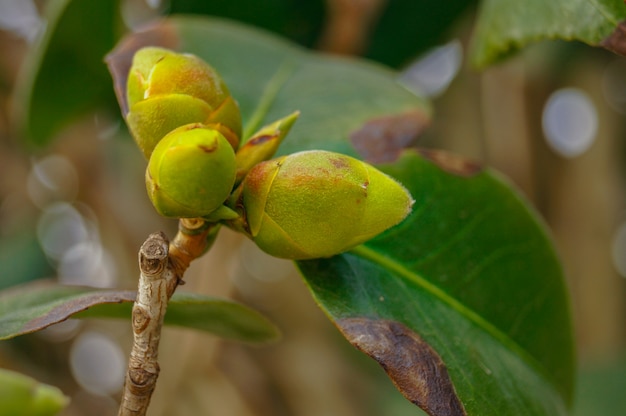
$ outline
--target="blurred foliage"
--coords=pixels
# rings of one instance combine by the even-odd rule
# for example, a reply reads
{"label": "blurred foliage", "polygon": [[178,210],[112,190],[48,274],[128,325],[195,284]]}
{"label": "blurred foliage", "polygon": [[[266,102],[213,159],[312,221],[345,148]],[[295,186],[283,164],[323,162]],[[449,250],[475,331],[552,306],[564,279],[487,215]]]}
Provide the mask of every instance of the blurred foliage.
{"label": "blurred foliage", "polygon": [[586,363],[581,367],[579,379],[577,387],[577,399],[573,414],[575,416],[617,415],[626,413],[626,398],[623,393],[626,389],[626,359],[622,357],[614,360],[596,360]]}
{"label": "blurred foliage", "polygon": [[0,407],[3,414],[15,416],[53,416],[58,414],[68,403],[68,399],[58,388],[40,383],[33,379],[17,373],[0,369]]}
{"label": "blurred foliage", "polygon": [[21,75],[22,81],[16,94],[18,111],[21,118],[19,123],[22,135],[31,140],[34,145],[46,145],[64,126],[78,118],[100,108],[104,105],[111,105],[115,102],[106,68],[103,64],[103,58],[112,48],[121,30],[119,1],[52,0],[47,5],[45,16],[47,23],[45,34],[31,50],[30,55]]}
{"label": "blurred foliage", "polygon": [[547,39],[577,40],[592,45],[599,45],[615,31],[620,23],[626,16],[626,6],[622,0],[604,0],[591,2],[587,0],[553,0],[549,2],[541,0],[520,1],[512,0],[483,0],[480,6],[474,39],[473,62],[477,65],[483,67],[509,56],[530,43]]}
{"label": "blurred foliage", "polygon": [[[396,68],[408,64],[412,59],[433,46],[443,42],[460,17],[476,4],[476,0],[454,0],[434,4],[427,0],[390,0],[377,4],[373,2],[329,2],[322,0],[274,0],[259,2],[252,0],[229,1],[225,0],[206,2],[194,0],[171,0],[166,10],[170,14],[188,13],[203,14],[228,18],[269,30],[311,48],[319,47],[325,31],[331,23],[328,21],[334,9],[339,10],[347,17],[359,18],[359,8],[363,14],[373,13],[369,27],[363,35],[362,45],[359,52],[365,57]],[[343,25],[352,25],[358,29],[358,22],[346,20],[336,24]]]}
{"label": "blurred foliage", "polygon": [[322,0],[266,0],[261,2],[253,0],[219,0],[209,1],[187,0],[170,0],[166,8],[166,14],[200,14],[223,17],[259,27],[291,39],[296,42],[309,47],[315,46],[327,17],[326,2]]}
{"label": "blurred foliage", "polygon": [[420,54],[448,40],[450,35],[462,17],[472,11],[477,2],[476,0],[453,0],[435,3],[427,0],[390,0],[385,3],[384,8],[373,24],[366,41],[366,46],[363,52],[364,57],[378,61],[396,68],[400,68],[407,65]]}
{"label": "blurred foliage", "polygon": [[0,290],[41,278],[49,277],[53,275],[54,269],[46,257],[34,232],[26,229],[22,232],[0,239],[0,275]]}

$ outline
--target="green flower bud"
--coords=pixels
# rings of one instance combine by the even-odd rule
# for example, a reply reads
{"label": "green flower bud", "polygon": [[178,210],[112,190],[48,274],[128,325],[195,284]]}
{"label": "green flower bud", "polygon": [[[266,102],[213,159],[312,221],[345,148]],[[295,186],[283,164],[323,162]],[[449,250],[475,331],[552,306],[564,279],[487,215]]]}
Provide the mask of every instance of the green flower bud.
{"label": "green flower bud", "polygon": [[165,217],[188,218],[206,216],[219,209],[230,194],[234,183],[236,169],[234,152],[228,141],[219,131],[207,128],[201,124],[190,124],[176,129],[165,136],[157,145],[149,160],[146,176],[146,184],[149,196],[156,210]]}
{"label": "green flower bud", "polygon": [[174,128],[191,123],[202,123],[219,131],[231,144],[233,149],[237,149],[241,132],[241,118],[238,106],[230,94],[226,86],[214,69],[196,56],[187,54],[178,54],[162,48],[149,47],[141,49],[135,53],[127,84],[127,97],[129,112],[126,116],[127,123],[138,145],[148,159],[159,141]]}
{"label": "green flower bud", "polygon": [[243,145],[237,150],[236,155],[237,172],[236,185],[240,182],[249,171],[255,165],[272,157],[295,122],[301,113],[297,111],[262,128],[258,131]]}
{"label": "green flower bud", "polygon": [[249,234],[261,249],[274,256],[298,260],[333,256],[362,243],[400,222],[410,213],[413,200],[407,190],[399,183],[367,163],[344,155],[325,151],[304,151],[261,163],[252,168],[243,181],[241,201],[246,217]]}

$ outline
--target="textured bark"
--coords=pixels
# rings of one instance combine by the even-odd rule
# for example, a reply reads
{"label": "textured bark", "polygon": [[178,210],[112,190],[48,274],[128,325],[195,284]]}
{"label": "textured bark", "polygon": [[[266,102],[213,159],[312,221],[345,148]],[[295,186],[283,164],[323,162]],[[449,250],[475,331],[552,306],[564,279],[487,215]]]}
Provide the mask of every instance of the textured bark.
{"label": "textured bark", "polygon": [[146,414],[159,373],[158,350],[163,322],[168,302],[178,285],[183,283],[182,278],[191,261],[203,254],[213,242],[217,228],[212,228],[202,220],[181,219],[179,225],[179,231],[172,242],[161,232],[151,234],[141,247],[139,255],[140,276],[137,295],[132,314],[132,323],[134,339],[129,362],[118,416],[140,416]]}

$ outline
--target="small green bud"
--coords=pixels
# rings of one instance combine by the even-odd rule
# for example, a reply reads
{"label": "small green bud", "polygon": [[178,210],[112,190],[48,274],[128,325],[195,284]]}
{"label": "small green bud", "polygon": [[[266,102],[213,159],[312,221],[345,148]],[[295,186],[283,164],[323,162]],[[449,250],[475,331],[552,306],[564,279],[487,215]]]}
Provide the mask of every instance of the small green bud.
{"label": "small green bud", "polygon": [[261,163],[252,168],[243,181],[241,203],[246,217],[249,234],[261,249],[274,256],[298,260],[333,256],[362,243],[400,222],[410,213],[413,201],[408,191],[393,179],[365,162],[340,154],[324,151],[304,151]]}
{"label": "small green bud", "polygon": [[220,132],[200,124],[190,124],[176,129],[165,136],[157,145],[149,160],[146,176],[146,184],[149,196],[157,211],[164,217],[189,218],[206,216],[219,209],[230,194],[234,183],[236,169],[234,152],[229,143]]}
{"label": "small green bud", "polygon": [[225,84],[214,69],[196,56],[188,54],[180,54],[161,48],[150,47],[141,49],[135,53],[127,84],[127,97],[129,112],[126,116],[127,123],[141,150],[148,159],[156,145],[169,131],[177,127],[192,123],[202,123],[220,131],[231,144],[233,149],[237,149],[241,132],[241,118],[238,106],[230,94]]}
{"label": "small green bud", "polygon": [[300,114],[301,112],[297,111],[262,128],[254,134],[238,149],[236,153],[237,174],[236,185],[240,182],[252,167],[261,162],[269,159],[273,156]]}

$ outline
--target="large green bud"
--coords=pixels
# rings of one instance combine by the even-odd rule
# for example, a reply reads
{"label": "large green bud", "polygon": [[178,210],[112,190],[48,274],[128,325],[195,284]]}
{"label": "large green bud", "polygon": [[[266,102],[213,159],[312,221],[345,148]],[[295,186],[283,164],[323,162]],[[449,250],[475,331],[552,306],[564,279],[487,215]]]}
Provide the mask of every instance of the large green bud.
{"label": "large green bud", "polygon": [[207,216],[219,209],[230,194],[234,184],[236,171],[235,155],[231,145],[220,132],[200,124],[190,124],[176,129],[165,136],[156,146],[149,160],[146,176],[146,184],[149,196],[156,209],[162,216],[180,218],[190,218]]}
{"label": "large green bud", "polygon": [[390,177],[368,164],[348,156],[326,151],[304,151],[264,162],[255,166],[245,177],[239,203],[243,208],[247,223],[247,232],[260,248],[273,256],[298,260],[333,256],[362,243],[400,222],[410,213],[413,201],[411,196],[403,186]]}
{"label": "large green bud", "polygon": [[176,53],[163,48],[147,47],[136,52],[133,58],[133,63],[128,76],[127,89],[127,99],[129,112],[126,116],[127,123],[133,136],[147,159],[159,141],[168,133],[178,127],[192,123],[202,123],[219,131],[229,142],[233,149],[237,149],[241,133],[241,118],[238,106],[220,77],[212,67],[194,55]]}

